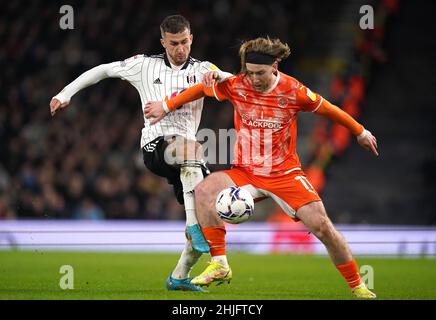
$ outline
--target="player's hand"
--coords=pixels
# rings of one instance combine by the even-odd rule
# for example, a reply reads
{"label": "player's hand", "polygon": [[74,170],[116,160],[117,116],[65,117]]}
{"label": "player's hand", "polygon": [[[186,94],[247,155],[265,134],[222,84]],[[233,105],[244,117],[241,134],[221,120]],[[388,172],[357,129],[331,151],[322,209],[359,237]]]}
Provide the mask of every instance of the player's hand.
{"label": "player's hand", "polygon": [[377,145],[377,139],[373,136],[371,132],[367,130],[366,129],[362,137],[358,137],[357,140],[360,145],[364,148],[371,152],[376,156],[380,155],[379,154],[377,150],[378,146]]}
{"label": "player's hand", "polygon": [[206,87],[210,87],[212,86],[214,81],[217,80],[219,80],[219,72],[215,71],[210,71],[205,74],[204,74],[202,82]]}
{"label": "player's hand", "polygon": [[51,102],[50,103],[50,111],[52,116],[54,116],[56,112],[60,109],[62,109],[68,106],[70,102],[71,101],[67,101],[63,103],[62,104],[60,100],[56,98],[52,98]]}
{"label": "player's hand", "polygon": [[166,113],[163,107],[163,105],[161,101],[150,101],[152,102],[147,102],[143,110],[144,111],[144,115],[146,119],[150,119],[150,124],[152,125],[156,123],[166,116]]}

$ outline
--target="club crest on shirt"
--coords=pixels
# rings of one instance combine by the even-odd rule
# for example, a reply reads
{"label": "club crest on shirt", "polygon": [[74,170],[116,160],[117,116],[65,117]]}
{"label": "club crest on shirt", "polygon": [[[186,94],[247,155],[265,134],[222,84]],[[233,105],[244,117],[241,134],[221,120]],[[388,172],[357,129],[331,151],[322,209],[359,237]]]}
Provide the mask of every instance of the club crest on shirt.
{"label": "club crest on shirt", "polygon": [[289,103],[288,98],[284,96],[281,96],[277,98],[277,103],[280,108],[284,108],[287,107],[288,103]]}
{"label": "club crest on shirt", "polygon": [[196,82],[196,76],[194,75],[189,75],[188,74],[187,79],[188,84],[195,84]]}

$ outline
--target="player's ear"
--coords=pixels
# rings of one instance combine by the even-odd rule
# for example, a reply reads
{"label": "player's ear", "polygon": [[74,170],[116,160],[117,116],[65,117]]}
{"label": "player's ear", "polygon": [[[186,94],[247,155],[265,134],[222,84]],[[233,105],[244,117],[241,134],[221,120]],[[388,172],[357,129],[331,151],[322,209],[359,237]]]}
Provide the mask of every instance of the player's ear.
{"label": "player's ear", "polygon": [[272,66],[274,69],[274,71],[277,71],[278,69],[278,63],[276,60],[272,65]]}
{"label": "player's ear", "polygon": [[161,45],[164,46],[162,47],[166,49],[166,47],[165,42],[163,38],[160,39]]}

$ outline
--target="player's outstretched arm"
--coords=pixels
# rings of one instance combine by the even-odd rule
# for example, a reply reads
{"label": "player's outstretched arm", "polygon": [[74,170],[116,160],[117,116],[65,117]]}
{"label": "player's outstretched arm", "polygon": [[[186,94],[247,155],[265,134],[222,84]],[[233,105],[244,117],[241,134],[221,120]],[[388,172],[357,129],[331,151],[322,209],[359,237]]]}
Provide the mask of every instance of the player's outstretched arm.
{"label": "player's outstretched arm", "polygon": [[166,116],[166,114],[180,107],[184,104],[201,98],[206,95],[210,95],[209,89],[205,87],[203,83],[195,85],[176,96],[170,99],[165,98],[165,101],[151,101],[147,102],[143,110],[145,118],[150,120],[150,124],[152,125],[156,123]]}
{"label": "player's outstretched arm", "polygon": [[68,106],[73,95],[79,91],[104,79],[110,77],[110,71],[113,66],[118,64],[116,63],[103,64],[93,68],[85,72],[64,88],[63,90],[53,97],[50,103],[50,112],[53,117],[57,111],[64,108]]}
{"label": "player's outstretched arm", "polygon": [[62,109],[68,106],[70,101],[69,100],[62,103],[58,98],[55,97],[54,96],[50,102],[50,111],[52,116],[54,116],[56,112],[60,109]]}
{"label": "player's outstretched arm", "polygon": [[216,97],[217,84],[233,76],[231,73],[220,71],[209,71],[203,75],[202,83],[196,85],[182,92],[171,99],[165,98],[165,101],[160,102],[152,101],[146,103],[143,110],[145,119],[150,119],[150,124],[152,125],[156,123],[166,116],[166,114],[182,106],[187,103],[201,98],[205,96]]}
{"label": "player's outstretched arm", "polygon": [[228,78],[233,76],[233,74],[227,72],[221,71],[209,71],[203,75],[202,83],[204,84],[206,88],[208,87],[212,87],[213,84],[214,86],[215,81],[217,82],[221,82]]}
{"label": "player's outstretched arm", "polygon": [[377,150],[377,139],[373,136],[371,132],[367,130],[352,117],[347,113],[336,106],[332,104],[324,98],[320,106],[315,112],[320,115],[324,116],[335,122],[339,123],[349,129],[357,138],[358,143],[364,148],[372,153],[376,156],[380,155]]}
{"label": "player's outstretched arm", "polygon": [[379,155],[377,148],[378,148],[377,144],[377,140],[375,136],[369,131],[365,129],[362,134],[357,137],[357,140],[360,145],[367,150],[372,152],[375,156]]}

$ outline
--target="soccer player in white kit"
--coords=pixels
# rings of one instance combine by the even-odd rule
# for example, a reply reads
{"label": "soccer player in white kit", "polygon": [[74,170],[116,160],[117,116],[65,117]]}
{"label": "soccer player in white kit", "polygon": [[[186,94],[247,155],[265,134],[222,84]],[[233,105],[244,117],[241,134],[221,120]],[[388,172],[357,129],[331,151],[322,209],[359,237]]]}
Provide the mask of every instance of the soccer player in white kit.
{"label": "soccer player in white kit", "polygon": [[[195,213],[194,187],[203,179],[203,175],[209,173],[201,157],[201,146],[196,140],[196,136],[203,106],[203,97],[169,113],[167,117],[158,123],[151,125],[148,119],[144,119],[144,126],[142,130],[141,143],[145,164],[149,170],[158,175],[167,178],[169,183],[174,187],[175,194],[179,202],[184,205],[186,213],[186,236],[188,240],[177,265],[168,279],[166,285],[169,290],[205,291],[190,282],[189,274],[193,266],[198,260],[202,253],[209,253],[209,246],[204,237],[198,224]],[[137,55],[125,60],[106,64],[102,64],[85,72],[67,86],[51,100],[50,107],[52,116],[59,110],[68,106],[73,95],[79,91],[106,78],[120,78],[127,81],[137,89],[143,106],[149,101],[157,101],[177,95],[181,91],[201,82],[204,74],[211,71],[219,71],[221,80],[231,75],[220,71],[216,66],[209,62],[202,62],[189,56],[193,37],[191,33],[189,21],[179,15],[165,17],[160,26],[162,39],[161,44],[165,49],[165,53],[153,56]]]}

